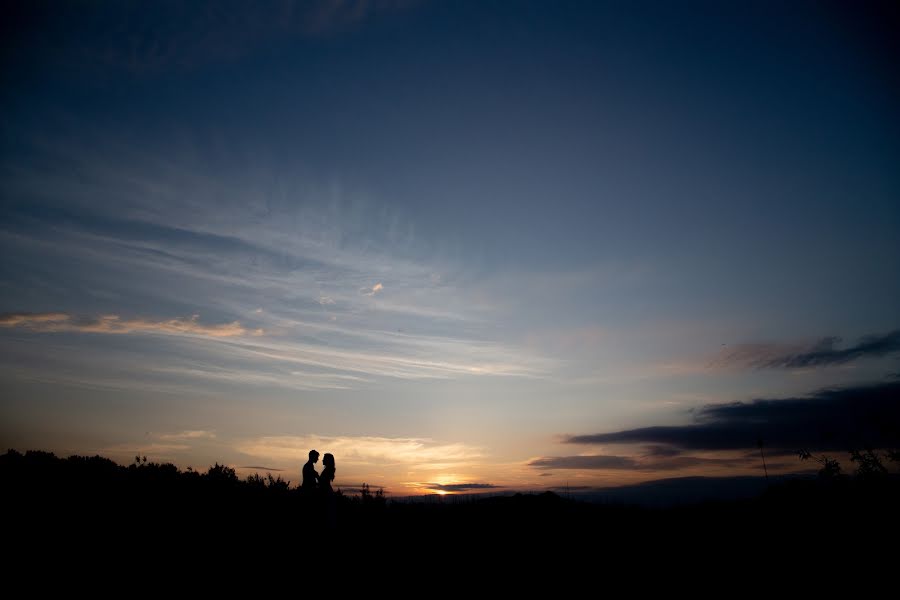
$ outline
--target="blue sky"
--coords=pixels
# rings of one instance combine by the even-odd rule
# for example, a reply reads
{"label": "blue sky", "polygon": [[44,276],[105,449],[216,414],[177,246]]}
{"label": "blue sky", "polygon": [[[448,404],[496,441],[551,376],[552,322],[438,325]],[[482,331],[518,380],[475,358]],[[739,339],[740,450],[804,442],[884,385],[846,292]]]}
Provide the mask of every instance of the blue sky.
{"label": "blue sky", "polygon": [[[572,446],[566,437],[688,423],[708,404],[815,395],[821,388],[869,385],[898,372],[895,332],[900,326],[900,186],[896,12],[887,5],[687,3],[323,1],[319,2],[72,5],[12,2],[4,11],[0,209],[0,441],[9,447],[103,454],[124,461],[138,453],[199,468],[215,461],[280,469],[295,479],[309,446],[335,453],[345,485],[366,481],[401,491],[426,491],[437,485],[550,486],[577,479],[598,486],[678,474],[755,474],[759,465],[735,454],[725,462],[653,467],[656,454],[643,446]],[[640,469],[568,468],[586,461],[544,459],[601,455],[638,457]],[[822,360],[781,360],[815,352]]]}

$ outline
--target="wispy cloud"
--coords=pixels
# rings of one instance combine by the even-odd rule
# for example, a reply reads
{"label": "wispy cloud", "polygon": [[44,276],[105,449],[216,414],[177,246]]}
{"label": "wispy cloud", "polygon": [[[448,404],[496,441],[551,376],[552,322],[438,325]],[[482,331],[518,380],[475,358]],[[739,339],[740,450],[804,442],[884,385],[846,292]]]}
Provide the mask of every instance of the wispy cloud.
{"label": "wispy cloud", "polygon": [[[193,347],[195,364],[168,365],[156,353],[144,363],[159,372],[214,381],[240,380],[295,389],[360,387],[375,377],[442,379],[470,376],[545,377],[553,361],[500,332],[484,303],[473,302],[459,266],[436,258],[426,261],[411,257],[427,255],[394,224],[398,217],[373,209],[342,188],[293,183],[291,203],[266,180],[213,176],[203,166],[121,148],[118,156],[85,156],[62,144],[47,152],[62,160],[75,162],[84,178],[76,182],[60,171],[51,176],[32,165],[18,169],[9,187],[45,198],[66,198],[65,206],[77,215],[60,221],[28,206],[12,216],[18,225],[0,232],[0,247],[16,254],[23,272],[34,264],[74,264],[53,273],[54,298],[68,303],[65,317],[39,324],[34,316],[9,319],[5,326],[40,331],[76,331],[100,333],[162,333],[172,340],[203,337],[219,343]],[[116,299],[107,316],[75,317],[70,307],[109,306]],[[124,315],[182,315],[203,305],[203,322],[196,318],[136,318]],[[118,147],[106,140],[99,148]]]}
{"label": "wispy cloud", "polygon": [[146,432],[141,440],[136,440],[132,442],[110,445],[96,450],[100,454],[122,461],[128,461],[136,455],[146,456],[152,461],[162,461],[183,462],[192,452],[201,447],[219,447],[218,438],[215,432],[207,430],[184,430],[176,432]]}
{"label": "wispy cloud", "polygon": [[[394,332],[349,332],[346,337],[338,330],[314,328],[315,337],[307,333],[298,340],[295,335],[213,337],[198,335],[164,335],[123,354],[109,345],[68,338],[63,345],[49,345],[48,340],[34,339],[25,345],[15,338],[0,338],[0,351],[7,351],[18,358],[4,369],[6,375],[94,387],[195,393],[213,390],[217,384],[305,390],[348,389],[370,386],[378,378],[409,380],[496,376],[532,377],[547,366],[497,345],[445,338],[408,336]],[[25,331],[82,331],[64,319],[39,325]],[[23,323],[21,318],[9,318],[8,322]],[[48,360],[55,366],[48,370]],[[335,335],[325,337],[332,330]]]}
{"label": "wispy cloud", "polygon": [[230,368],[218,367],[207,365],[195,365],[190,367],[172,366],[168,367],[156,366],[149,369],[150,373],[184,378],[194,383],[198,380],[204,380],[207,384],[212,382],[250,386],[262,386],[304,391],[349,389],[371,381],[365,378],[341,373],[327,372],[318,373],[307,371],[277,369],[264,372],[265,365],[261,365],[260,369],[255,369],[249,365],[237,366]]}
{"label": "wispy cloud", "polygon": [[182,440],[190,440],[213,439],[217,437],[215,433],[211,431],[199,430],[187,430],[182,432],[167,434],[159,434],[159,439],[167,441]]}
{"label": "wispy cloud", "polygon": [[70,316],[64,313],[6,313],[0,315],[0,327],[23,327],[46,326],[53,326],[48,324],[64,322],[69,320]]}
{"label": "wispy cloud", "polygon": [[343,463],[358,465],[405,465],[418,468],[438,468],[461,467],[482,457],[484,452],[479,448],[460,443],[443,443],[421,438],[402,438],[338,436],[334,437],[307,435],[303,436],[272,436],[250,439],[237,444],[236,449],[246,455],[294,464],[305,461],[310,449],[316,449],[320,452],[331,452]]}
{"label": "wispy cloud", "polygon": [[221,338],[241,336],[250,333],[261,336],[263,330],[255,330],[249,333],[237,320],[229,323],[207,325],[199,322],[199,315],[194,315],[189,318],[176,318],[156,321],[145,319],[124,319],[117,315],[104,315],[96,317],[78,317],[63,313],[8,313],[0,316],[0,327],[16,327],[38,332],[54,333],[59,332],[74,332],[108,334],[124,334],[141,333],[175,335],[195,335]]}
{"label": "wispy cloud", "polygon": [[285,469],[274,468],[265,466],[250,465],[248,466],[241,466],[236,468],[243,469],[264,471],[281,472],[285,470]]}
{"label": "wispy cloud", "polygon": [[900,329],[883,334],[863,336],[856,345],[838,349],[841,338],[834,336],[825,337],[813,344],[805,347],[800,345],[790,346],[774,344],[742,344],[724,351],[713,361],[712,366],[724,367],[731,366],[748,367],[762,369],[797,369],[845,364],[857,360],[872,357],[881,357],[900,352]]}
{"label": "wispy cloud", "polygon": [[103,453],[114,455],[133,453],[150,456],[153,459],[166,458],[170,458],[176,454],[191,449],[191,446],[187,444],[166,444],[151,442],[152,443],[119,444],[103,448]]}

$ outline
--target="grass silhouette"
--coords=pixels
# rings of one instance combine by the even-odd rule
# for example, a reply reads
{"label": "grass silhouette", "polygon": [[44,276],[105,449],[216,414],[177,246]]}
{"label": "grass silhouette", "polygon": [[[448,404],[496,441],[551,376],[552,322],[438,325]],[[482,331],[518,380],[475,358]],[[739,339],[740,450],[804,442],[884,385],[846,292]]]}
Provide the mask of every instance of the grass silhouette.
{"label": "grass silhouette", "polygon": [[699,545],[716,553],[753,548],[813,548],[832,554],[888,542],[889,550],[897,543],[900,484],[896,475],[873,468],[869,457],[865,472],[853,477],[827,471],[827,476],[775,482],[758,498],[649,509],[621,504],[597,504],[565,498],[551,492],[467,498],[440,502],[415,500],[388,501],[383,493],[364,487],[359,495],[336,493],[328,499],[305,494],[280,477],[252,475],[242,481],[232,468],[217,464],[202,472],[139,458],[126,467],[100,456],[59,458],[49,452],[10,450],[0,457],[6,523],[24,523],[25,528],[13,530],[6,540],[12,547],[70,549],[88,541],[112,549],[177,544],[179,551],[203,553],[229,548],[285,548],[294,552],[313,552],[352,540],[367,540],[387,554],[391,548],[477,548],[486,553],[549,549],[566,554],[582,547],[589,552],[654,552],[677,558],[687,545]]}

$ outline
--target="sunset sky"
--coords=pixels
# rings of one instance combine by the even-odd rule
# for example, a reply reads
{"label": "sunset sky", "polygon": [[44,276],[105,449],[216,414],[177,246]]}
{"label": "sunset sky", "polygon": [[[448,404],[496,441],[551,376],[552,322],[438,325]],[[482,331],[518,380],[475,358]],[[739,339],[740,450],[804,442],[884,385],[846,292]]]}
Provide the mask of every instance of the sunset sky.
{"label": "sunset sky", "polygon": [[893,3],[801,2],[522,2],[375,0],[289,2],[4,2],[0,14],[0,448],[104,455],[126,464],[137,454],[201,470],[219,461],[242,474],[270,471],[296,483],[309,448],[336,455],[336,487],[383,486],[394,495],[608,486],[685,475],[763,475],[756,440],[764,440],[770,474],[811,468],[795,456],[800,446],[838,453],[847,440],[881,443],[871,417],[900,411],[900,19]]}

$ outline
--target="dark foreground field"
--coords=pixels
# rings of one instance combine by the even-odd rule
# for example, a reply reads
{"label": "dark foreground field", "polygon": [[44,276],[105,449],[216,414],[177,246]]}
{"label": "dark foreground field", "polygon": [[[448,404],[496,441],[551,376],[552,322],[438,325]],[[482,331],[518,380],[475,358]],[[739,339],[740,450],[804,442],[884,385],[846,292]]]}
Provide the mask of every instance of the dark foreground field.
{"label": "dark foreground field", "polygon": [[759,497],[743,501],[713,502],[661,509],[571,501],[552,493],[467,498],[463,501],[388,501],[376,494],[322,498],[305,496],[278,480],[258,478],[242,481],[227,467],[216,466],[204,473],[179,471],[174,465],[148,463],[123,467],[101,457],[58,457],[45,452],[10,452],[0,457],[6,549],[15,549],[19,556],[89,556],[113,560],[177,560],[179,564],[238,554],[272,554],[291,561],[320,556],[405,563],[455,556],[456,560],[503,561],[521,553],[540,563],[589,564],[608,557],[635,565],[656,563],[709,565],[708,561],[759,560],[754,569],[772,569],[772,560],[818,563],[819,576],[828,575],[830,566],[854,556],[870,573],[876,564],[896,562],[900,486],[895,476],[801,479],[773,484]]}

